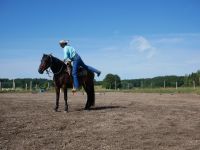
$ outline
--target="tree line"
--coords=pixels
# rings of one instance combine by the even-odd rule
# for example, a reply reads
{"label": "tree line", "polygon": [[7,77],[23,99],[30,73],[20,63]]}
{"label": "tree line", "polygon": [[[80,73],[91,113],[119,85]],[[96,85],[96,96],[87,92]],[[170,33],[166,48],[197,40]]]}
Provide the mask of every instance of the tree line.
{"label": "tree line", "polygon": [[[168,76],[160,76],[152,78],[131,79],[129,79],[121,80],[119,76],[118,75],[109,73],[105,77],[102,81],[94,81],[95,85],[102,86],[103,88],[110,89],[122,89],[143,88],[149,88],[170,87],[190,87],[195,85],[196,86],[200,86],[200,70],[197,70],[199,71],[183,76],[174,76],[176,75]],[[19,79],[21,78],[15,79],[10,79],[2,78],[4,79],[0,79],[1,88],[12,88],[13,86],[13,80],[15,83],[15,87],[24,89],[28,87],[32,86],[33,88],[37,86],[38,88],[47,89],[49,85],[50,87],[54,87],[54,84],[52,80],[45,79],[39,78],[29,78]]]}
{"label": "tree line", "polygon": [[181,76],[177,76],[173,75],[169,76],[160,76],[152,78],[131,79],[127,80],[121,80],[119,76],[114,74],[107,74],[103,81],[99,81],[99,83],[98,84],[107,89],[123,89],[142,88],[150,88],[169,87],[187,87],[196,86],[200,86],[200,70],[197,71],[197,72],[189,74],[190,75]]}

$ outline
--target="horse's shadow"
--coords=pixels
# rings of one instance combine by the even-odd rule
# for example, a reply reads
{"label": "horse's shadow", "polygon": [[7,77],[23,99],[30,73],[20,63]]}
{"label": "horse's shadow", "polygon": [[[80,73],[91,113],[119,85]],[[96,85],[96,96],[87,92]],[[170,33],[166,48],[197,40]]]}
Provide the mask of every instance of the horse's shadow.
{"label": "horse's shadow", "polygon": [[[125,108],[127,107],[119,106],[96,106],[98,107],[93,107],[88,110],[88,111],[92,111],[105,110],[111,110],[116,109]],[[79,109],[76,111],[81,111],[84,109]]]}

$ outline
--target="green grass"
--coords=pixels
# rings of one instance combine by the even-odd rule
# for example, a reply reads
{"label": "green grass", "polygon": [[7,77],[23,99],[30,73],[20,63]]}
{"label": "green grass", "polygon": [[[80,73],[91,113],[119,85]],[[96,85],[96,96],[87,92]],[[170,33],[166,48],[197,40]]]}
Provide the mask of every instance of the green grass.
{"label": "green grass", "polygon": [[[195,93],[200,95],[200,87],[196,87],[195,89],[192,87],[179,87],[178,89],[174,88],[136,88],[127,90],[125,89],[116,89],[118,90],[111,89],[107,89],[103,88],[100,86],[95,86],[95,91],[98,92],[119,92],[136,93]],[[21,90],[12,90],[8,91],[0,91],[0,93],[28,93],[31,91],[27,90],[29,91]],[[51,91],[46,91],[49,92],[56,92],[53,90],[49,90]],[[40,91],[36,91],[34,90],[31,92],[38,92]]]}
{"label": "green grass", "polygon": [[97,92],[123,92],[138,93],[193,93],[200,94],[200,87],[196,87],[195,89],[192,87],[179,87],[178,89],[174,88],[136,88],[127,90],[123,89],[115,90],[105,89],[98,86],[98,88],[96,85],[95,90]]}
{"label": "green grass", "polygon": [[129,92],[142,93],[196,93],[200,94],[200,88],[195,88],[197,89],[191,88],[177,88],[179,89],[171,88],[146,88],[142,89],[134,89]]}

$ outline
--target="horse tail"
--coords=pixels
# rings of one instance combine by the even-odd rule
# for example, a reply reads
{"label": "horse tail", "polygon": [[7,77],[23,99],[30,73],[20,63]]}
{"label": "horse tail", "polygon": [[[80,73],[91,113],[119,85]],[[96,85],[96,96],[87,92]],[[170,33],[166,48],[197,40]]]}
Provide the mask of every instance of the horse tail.
{"label": "horse tail", "polygon": [[91,80],[90,87],[90,92],[89,96],[90,94],[90,101],[91,99],[90,103],[91,101],[91,106],[94,106],[95,104],[95,95],[94,82],[94,73],[90,72],[90,76],[89,74],[90,78],[90,82]]}
{"label": "horse tail", "polygon": [[91,106],[94,106],[95,104],[95,93],[94,84],[94,80],[91,84]]}

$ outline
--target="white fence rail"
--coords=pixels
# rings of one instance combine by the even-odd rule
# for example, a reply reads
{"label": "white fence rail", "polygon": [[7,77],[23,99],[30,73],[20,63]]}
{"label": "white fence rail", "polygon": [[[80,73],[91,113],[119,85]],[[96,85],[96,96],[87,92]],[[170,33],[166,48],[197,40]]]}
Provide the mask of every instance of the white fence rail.
{"label": "white fence rail", "polygon": [[[23,85],[17,86],[17,85],[14,79],[12,82],[4,82],[0,81],[0,91],[30,91],[39,90],[41,89],[38,84],[33,84],[33,83],[31,80],[29,83],[25,83],[23,87],[21,86]],[[51,88],[49,81],[47,84],[47,88],[44,89],[48,90],[52,88],[52,86]]]}

